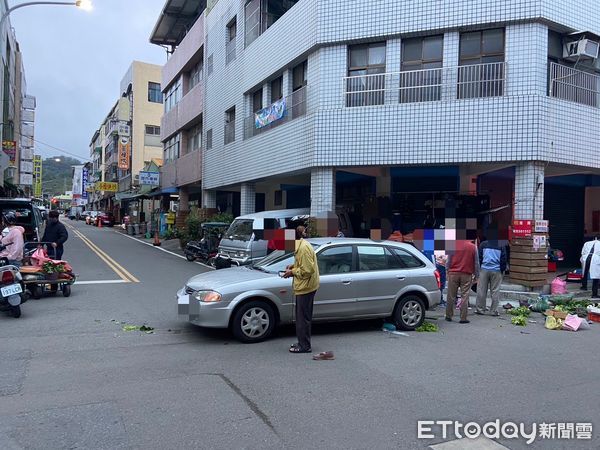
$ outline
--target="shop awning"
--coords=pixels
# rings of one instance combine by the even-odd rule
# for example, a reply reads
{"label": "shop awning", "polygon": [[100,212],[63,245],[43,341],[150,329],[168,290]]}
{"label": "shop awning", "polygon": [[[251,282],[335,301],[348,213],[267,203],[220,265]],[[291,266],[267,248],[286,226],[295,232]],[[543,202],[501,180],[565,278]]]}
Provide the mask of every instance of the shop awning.
{"label": "shop awning", "polygon": [[178,194],[178,188],[176,187],[170,187],[155,191],[145,194],[149,197],[154,197],[162,195],[167,195]]}
{"label": "shop awning", "polygon": [[138,199],[149,198],[149,194],[129,193],[123,192],[125,193],[116,193],[115,198],[118,201],[129,201]]}

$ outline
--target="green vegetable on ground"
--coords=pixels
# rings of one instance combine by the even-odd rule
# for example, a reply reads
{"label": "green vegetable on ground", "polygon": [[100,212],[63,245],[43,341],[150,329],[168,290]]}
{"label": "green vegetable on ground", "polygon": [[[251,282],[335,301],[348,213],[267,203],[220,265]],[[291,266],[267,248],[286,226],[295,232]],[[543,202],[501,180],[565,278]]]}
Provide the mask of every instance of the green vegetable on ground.
{"label": "green vegetable on ground", "polygon": [[526,326],[527,321],[526,316],[520,315],[518,315],[511,318],[511,322],[513,325],[520,326]]}
{"label": "green vegetable on ground", "polygon": [[437,332],[439,331],[439,327],[435,324],[430,322],[422,322],[424,323],[420,326],[416,328],[417,333],[418,332]]}
{"label": "green vegetable on ground", "polygon": [[509,310],[508,312],[510,315],[517,316],[523,316],[527,317],[530,315],[531,311],[526,307],[517,307],[519,308],[514,308]]}

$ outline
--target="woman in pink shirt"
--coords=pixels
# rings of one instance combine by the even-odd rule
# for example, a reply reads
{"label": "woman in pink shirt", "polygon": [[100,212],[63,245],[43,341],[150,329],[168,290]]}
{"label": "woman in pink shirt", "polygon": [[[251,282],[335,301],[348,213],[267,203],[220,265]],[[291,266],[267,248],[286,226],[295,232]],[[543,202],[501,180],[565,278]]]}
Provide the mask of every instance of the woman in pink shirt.
{"label": "woman in pink shirt", "polygon": [[0,257],[7,258],[10,264],[20,267],[22,263],[23,255],[24,240],[23,236],[25,231],[23,227],[16,225],[16,217],[14,213],[9,212],[4,215],[4,222],[9,231],[7,235],[0,239],[1,247],[5,247],[0,253]]}

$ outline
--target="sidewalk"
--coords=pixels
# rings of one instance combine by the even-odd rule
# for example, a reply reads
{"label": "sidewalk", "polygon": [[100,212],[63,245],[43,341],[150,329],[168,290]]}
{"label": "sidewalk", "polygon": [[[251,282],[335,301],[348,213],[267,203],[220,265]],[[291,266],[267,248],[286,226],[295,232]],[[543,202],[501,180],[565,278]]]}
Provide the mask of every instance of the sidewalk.
{"label": "sidewalk", "polygon": [[[171,252],[184,257],[185,255],[184,251],[181,248],[179,239],[160,239],[160,248]],[[126,231],[119,227],[115,225],[114,231],[122,234],[128,237],[144,243],[153,245],[154,241],[154,238],[146,238],[145,235],[128,235]]]}

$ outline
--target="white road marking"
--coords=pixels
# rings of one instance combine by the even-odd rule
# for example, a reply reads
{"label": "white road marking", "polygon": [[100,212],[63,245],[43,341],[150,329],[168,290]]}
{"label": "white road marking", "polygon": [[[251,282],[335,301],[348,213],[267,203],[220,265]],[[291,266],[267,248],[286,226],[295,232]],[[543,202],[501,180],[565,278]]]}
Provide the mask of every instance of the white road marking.
{"label": "white road marking", "polygon": [[510,450],[509,448],[483,436],[474,439],[463,438],[434,445],[428,447],[434,450]]}
{"label": "white road marking", "polygon": [[[188,260],[183,256],[175,253],[165,249],[159,246],[154,246],[153,244],[145,242],[139,239],[122,233],[117,231],[113,231],[116,233],[125,237],[133,240],[140,243],[157,249],[181,259]],[[196,261],[194,263],[210,269],[215,270],[215,268],[200,262]]]}
{"label": "white road marking", "polygon": [[112,284],[123,283],[127,283],[128,281],[121,279],[116,279],[114,280],[102,280],[82,281],[76,281],[76,283],[74,284],[81,285],[104,284]]}

